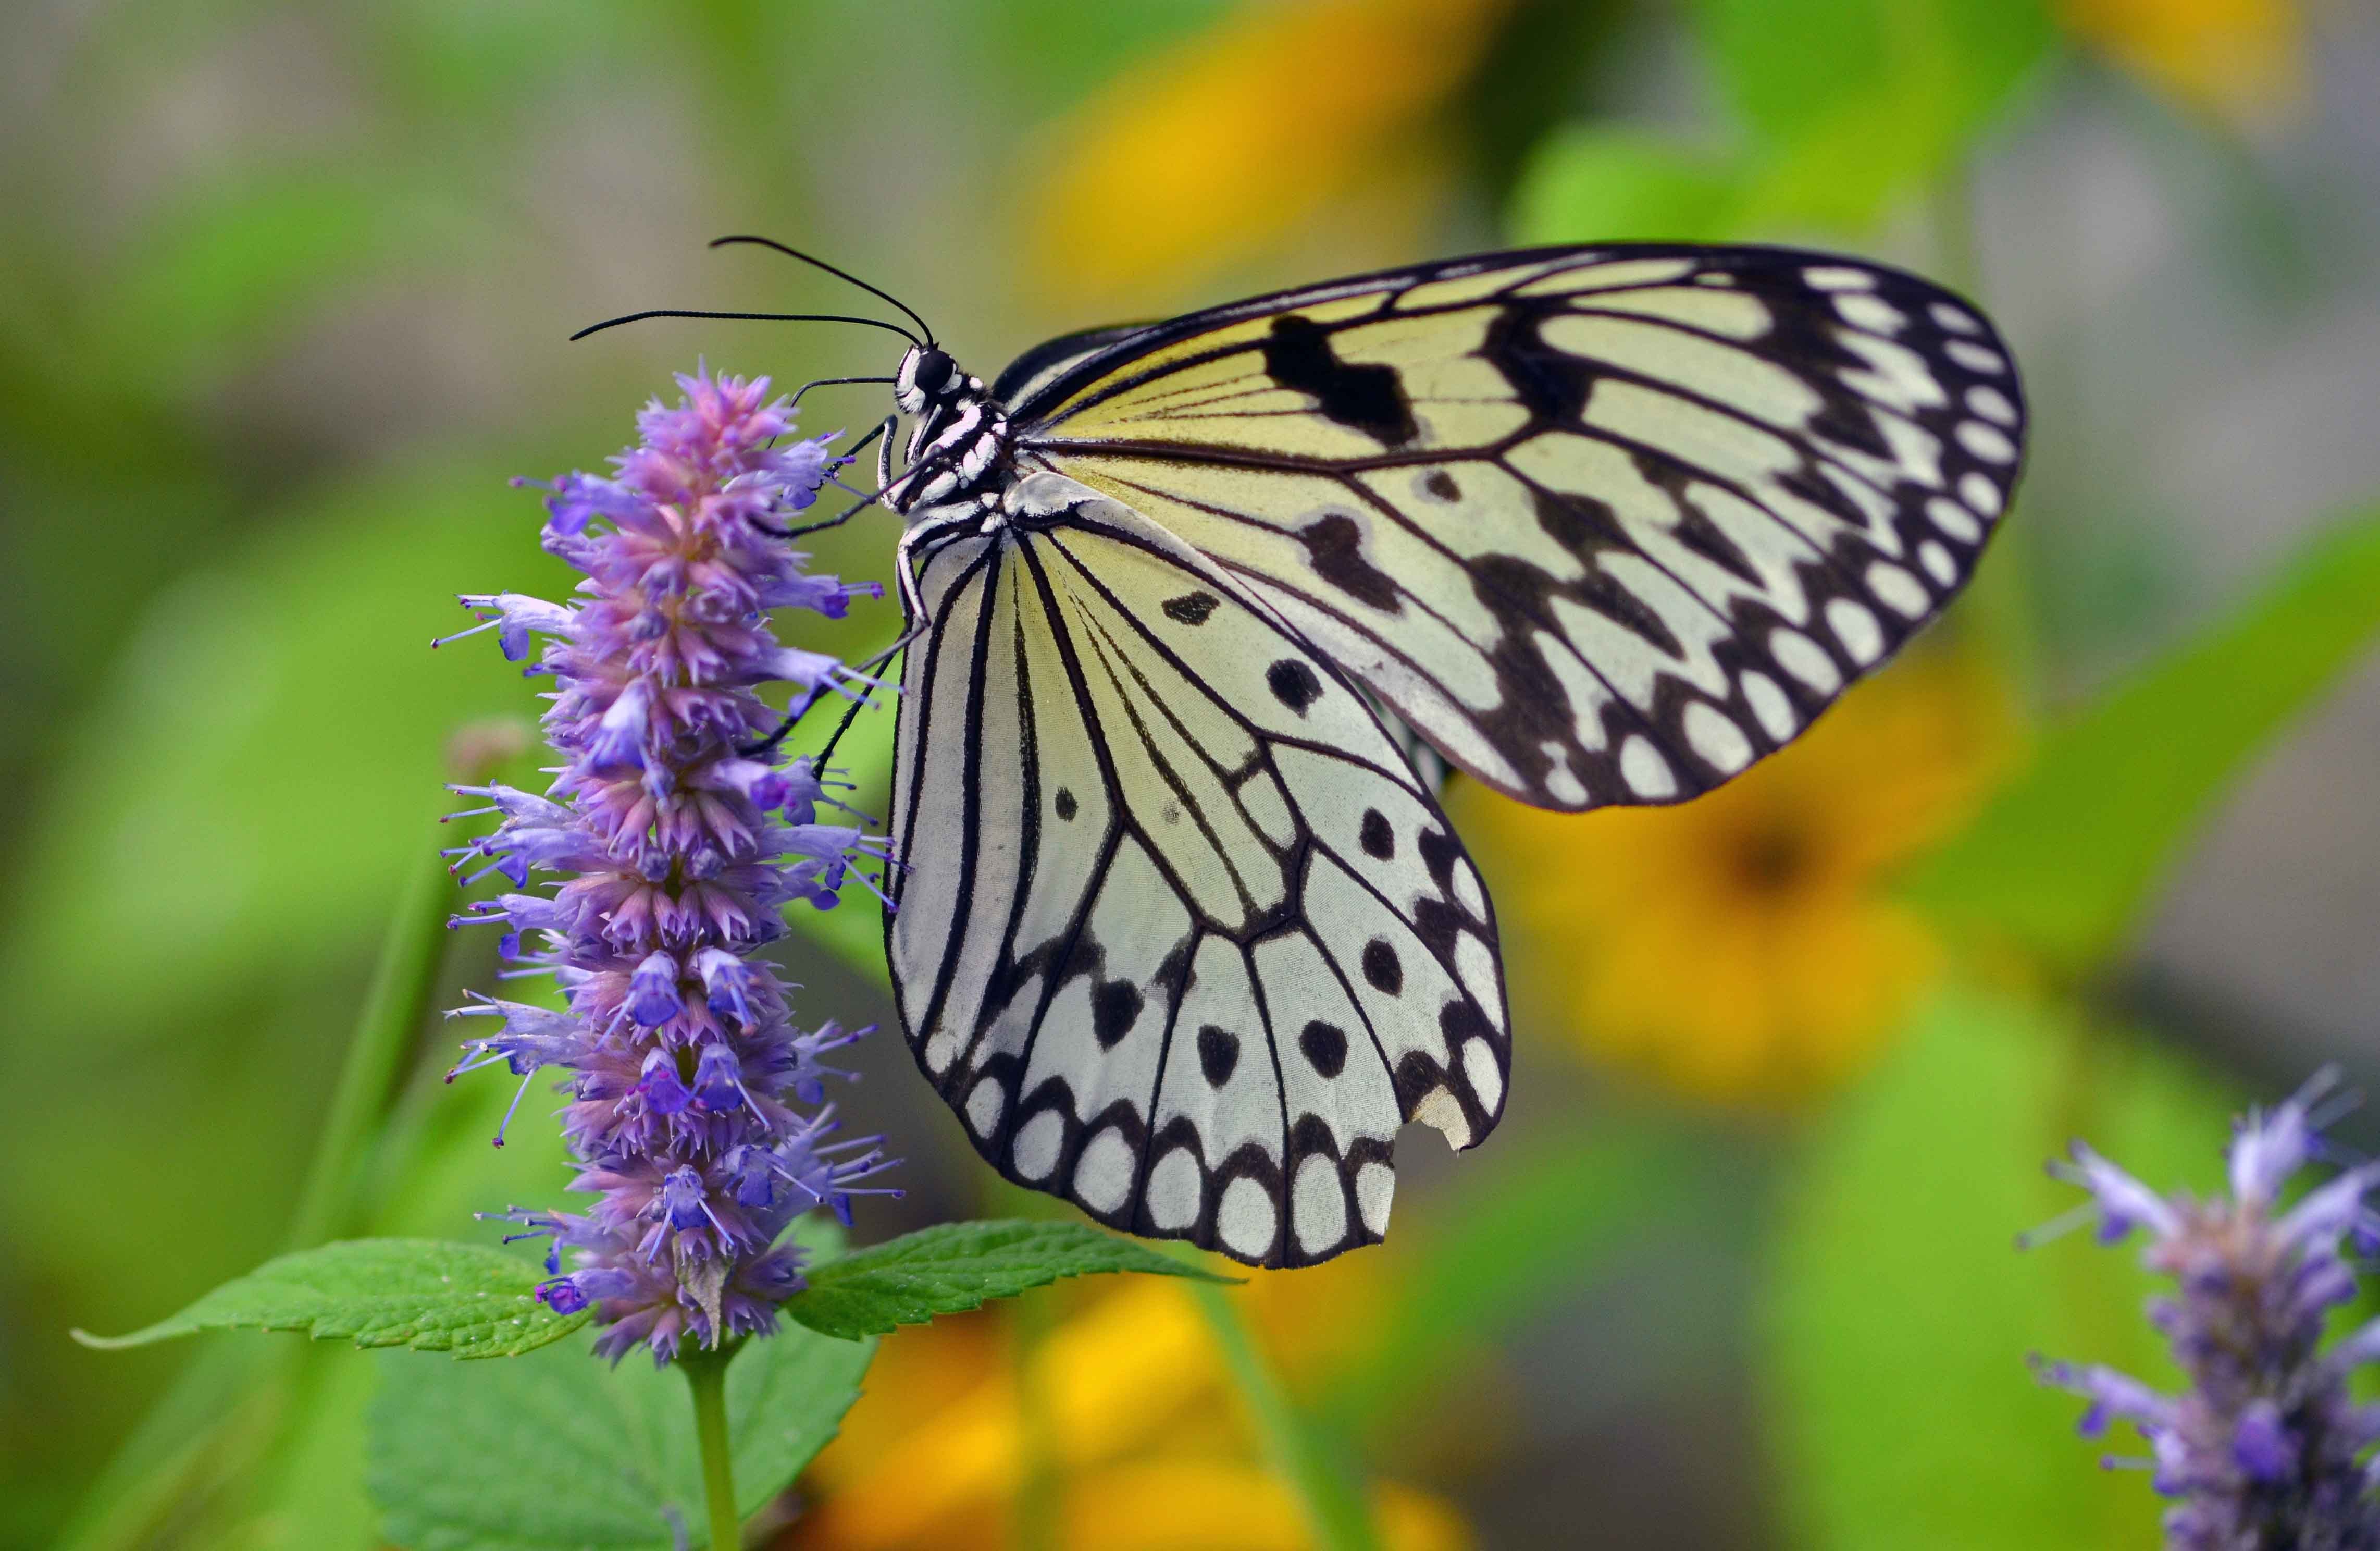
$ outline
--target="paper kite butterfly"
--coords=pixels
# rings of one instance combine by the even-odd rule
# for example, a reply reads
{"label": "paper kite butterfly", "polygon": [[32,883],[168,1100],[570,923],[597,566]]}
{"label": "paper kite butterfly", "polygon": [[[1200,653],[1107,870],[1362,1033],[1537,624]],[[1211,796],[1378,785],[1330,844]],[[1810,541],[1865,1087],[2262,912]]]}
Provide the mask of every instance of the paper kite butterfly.
{"label": "paper kite butterfly", "polygon": [[1510,1092],[1511,1040],[1493,910],[1479,876],[1408,751],[1411,737],[1499,793],[1563,811],[1688,800],[1782,747],[1937,615],[1970,575],[2018,477],[2025,419],[2014,362],[1990,324],[1959,297],[1904,273],[1850,259],[1772,249],[1630,245],[1533,249],[1390,270],[1042,345],[985,386],[926,335],[900,363],[894,398],[914,423],[902,470],[880,451],[880,498],[906,519],[898,568],[908,625],[897,735],[888,949],[897,1008],[917,1059],[983,1156],[1012,1180],[1063,1196],[1116,1229],[1189,1240],[1257,1265],[1311,1264],[1384,1235],[1398,1126],[1419,1119],[1466,1149],[1494,1128]]}

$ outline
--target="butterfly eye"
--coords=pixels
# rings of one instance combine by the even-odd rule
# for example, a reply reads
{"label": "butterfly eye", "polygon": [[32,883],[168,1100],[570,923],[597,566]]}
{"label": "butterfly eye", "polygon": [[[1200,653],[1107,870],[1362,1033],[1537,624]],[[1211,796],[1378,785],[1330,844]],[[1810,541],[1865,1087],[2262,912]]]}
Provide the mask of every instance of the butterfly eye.
{"label": "butterfly eye", "polygon": [[914,379],[916,387],[929,397],[938,396],[948,386],[955,374],[955,362],[947,352],[929,348],[921,352],[917,359]]}

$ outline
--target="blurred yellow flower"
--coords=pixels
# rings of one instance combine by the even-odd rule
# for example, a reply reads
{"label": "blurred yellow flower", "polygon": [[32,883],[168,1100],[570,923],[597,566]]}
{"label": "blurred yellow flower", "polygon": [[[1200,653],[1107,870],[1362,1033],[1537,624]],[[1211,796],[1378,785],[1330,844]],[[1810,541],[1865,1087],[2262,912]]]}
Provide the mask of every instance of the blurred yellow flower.
{"label": "blurred yellow flower", "polygon": [[2301,86],[2303,66],[2303,18],[2295,0],[2062,0],[2063,20],[2073,34],[2136,72],[2194,103],[2241,120],[2264,117],[2293,102]]}
{"label": "blurred yellow flower", "polygon": [[[1012,1545],[1020,1497],[1038,1463],[1052,1496],[1047,1545],[1063,1551],[1305,1551],[1314,1543],[1293,1493],[1260,1462],[1200,1310],[1181,1284],[1155,1278],[1122,1278],[1057,1293],[1072,1309],[1018,1362],[1013,1326],[988,1313],[904,1330],[886,1341],[844,1429],[803,1478],[801,1492],[814,1506],[773,1545],[780,1551],[998,1551]],[[1268,1349],[1291,1359],[1283,1376],[1291,1385],[1350,1352],[1379,1317],[1378,1272],[1355,1255],[1294,1274],[1257,1272],[1236,1293]],[[1376,1484],[1373,1505],[1383,1545],[1391,1551],[1466,1551],[1474,1543],[1462,1519],[1444,1501],[1390,1484]],[[1020,1405],[1020,1385],[1037,1397],[1038,1419]]]}
{"label": "blurred yellow flower", "polygon": [[1254,0],[1214,27],[1126,70],[1054,128],[1055,162],[1023,208],[1037,278],[1068,298],[1156,295],[1246,255],[1280,237],[1327,200],[1371,179],[1393,186],[1417,176],[1433,182],[1442,161],[1422,143],[1421,127],[1477,67],[1511,0]]}
{"label": "blurred yellow flower", "polygon": [[1887,873],[1957,825],[1983,793],[2014,741],[2010,710],[1995,682],[1953,658],[1915,657],[1850,694],[1803,739],[1718,791],[1682,806],[1563,814],[1525,808],[1465,782],[1452,797],[1456,820],[1494,880],[1509,953],[1527,985],[1540,986],[1579,1045],[1593,1056],[1650,1074],[1694,1095],[1732,1102],[1787,1103],[1843,1079],[1869,1058],[1938,968],[1940,947],[1922,917],[1887,893]]}

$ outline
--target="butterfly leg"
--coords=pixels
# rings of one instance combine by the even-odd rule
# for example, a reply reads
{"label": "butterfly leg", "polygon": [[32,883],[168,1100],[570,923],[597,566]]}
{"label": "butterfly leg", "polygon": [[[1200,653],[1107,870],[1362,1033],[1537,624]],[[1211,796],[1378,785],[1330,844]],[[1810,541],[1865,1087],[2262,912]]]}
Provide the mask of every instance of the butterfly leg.
{"label": "butterfly leg", "polygon": [[[806,695],[798,704],[792,706],[778,727],[765,739],[737,748],[738,754],[746,758],[771,757],[805,714],[830,692],[831,686],[821,685]],[[923,625],[909,628],[886,647],[854,666],[852,671],[860,674],[871,672],[891,660],[925,631]],[[816,758],[822,763],[865,702],[854,699],[836,730]]]}
{"label": "butterfly leg", "polygon": [[[881,486],[878,491],[865,497],[831,519],[788,529],[753,520],[752,525],[756,530],[782,540],[794,540],[815,532],[838,527],[853,516],[881,500],[885,493]],[[855,456],[871,442],[882,437],[897,424],[896,417],[890,416],[854,446],[847,456]],[[889,448],[889,440],[883,445]]]}

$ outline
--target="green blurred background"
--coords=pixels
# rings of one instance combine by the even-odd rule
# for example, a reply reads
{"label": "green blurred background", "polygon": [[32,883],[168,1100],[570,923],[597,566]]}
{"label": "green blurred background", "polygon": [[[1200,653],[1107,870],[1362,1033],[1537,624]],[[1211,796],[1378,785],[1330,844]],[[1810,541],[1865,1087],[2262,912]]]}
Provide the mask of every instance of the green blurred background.
{"label": "green blurred background", "polygon": [[[2129,1258],[2069,1241],[2020,1257],[2010,1236],[2067,1205],[2037,1163],[2082,1131],[2158,1183],[2210,1180],[2226,1114],[2330,1060],[2380,1077],[2380,811],[2370,773],[2380,727],[2380,22],[2356,0],[956,0],[937,4],[17,3],[0,70],[0,718],[7,875],[0,944],[0,1544],[370,1546],[359,1436],[375,1363],[326,1351],[265,1411],[199,1385],[191,1414],[151,1411],[198,1349],[88,1353],[65,1333],[140,1325],[282,1247],[376,947],[428,861],[456,729],[533,703],[484,642],[431,654],[458,592],[559,586],[511,476],[595,465],[627,438],[632,409],[696,360],[784,382],[890,370],[881,336],[833,326],[659,323],[564,344],[586,322],[650,305],[846,311],[866,299],[760,251],[706,252],[715,234],[756,230],[821,251],[903,295],[979,374],[1047,335],[1367,266],[1523,242],[1641,237],[1801,241],[1900,261],[1972,292],[2000,319],[2028,372],[2034,453],[2019,508],[1953,618],[1799,749],[1710,801],[1673,812],[1547,818],[1459,788],[1450,799],[1499,887],[1523,1019],[1512,1113],[1492,1145],[1457,1162],[1415,1141],[1390,1245],[1245,1294],[1293,1391],[1374,1482],[1386,1545],[1883,1548],[2150,1546],[2155,1509],[2138,1477],[2104,1475],[2022,1361],[2032,1349],[2156,1370]],[[851,1423],[786,1508],[782,1546],[1301,1546],[1306,1540],[1172,1288],[1070,1289],[891,1339]],[[341,1229],[488,1238],[471,1209],[555,1200],[563,1175],[535,1105],[503,1155],[484,1144],[503,1092],[439,1088],[452,1040],[430,1026]],[[888,1034],[844,1107],[909,1157],[906,1201],[863,1215],[859,1235],[1008,1210]],[[815,1019],[887,1017],[869,920],[802,915],[787,952]],[[819,540],[820,568],[884,577],[892,530],[875,518]],[[814,394],[805,429],[871,423],[881,389]],[[892,633],[883,610],[812,641],[856,652]],[[489,944],[455,943],[446,983],[489,985]],[[880,781],[881,726],[854,746]]]}

